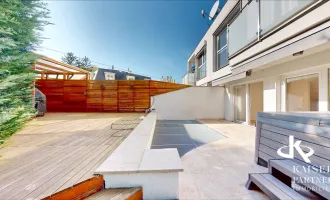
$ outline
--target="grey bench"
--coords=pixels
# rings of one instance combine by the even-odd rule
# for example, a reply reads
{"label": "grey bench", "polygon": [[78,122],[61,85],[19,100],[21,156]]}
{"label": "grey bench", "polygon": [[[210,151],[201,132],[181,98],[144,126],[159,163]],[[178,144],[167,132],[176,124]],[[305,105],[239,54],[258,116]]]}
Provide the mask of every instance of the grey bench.
{"label": "grey bench", "polygon": [[[330,199],[330,175],[327,168],[330,164],[330,113],[258,113],[256,141],[256,149],[255,160],[258,164],[269,168],[269,174],[250,174],[249,179],[246,185],[247,189],[252,189],[256,186],[258,187],[273,199],[282,199],[290,190],[290,194],[297,195],[291,188],[293,182],[302,187],[312,191],[317,194],[327,199]],[[309,157],[311,163],[306,163],[299,153],[295,150],[293,159],[286,159],[277,154],[277,150],[282,147],[289,145],[289,136],[294,136],[295,140],[300,140],[302,149],[305,153],[310,150],[304,146],[314,149],[314,154]],[[281,186],[281,189],[271,189],[274,185]]]}

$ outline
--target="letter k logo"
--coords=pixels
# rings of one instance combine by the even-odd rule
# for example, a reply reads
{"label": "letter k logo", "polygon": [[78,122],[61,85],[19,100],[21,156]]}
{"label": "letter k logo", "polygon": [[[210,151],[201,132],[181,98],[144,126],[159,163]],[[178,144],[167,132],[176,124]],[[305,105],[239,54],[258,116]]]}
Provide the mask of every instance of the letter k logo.
{"label": "letter k logo", "polygon": [[[297,151],[304,160],[305,162],[309,163],[311,162],[308,157],[309,157],[314,154],[314,150],[312,148],[305,146],[300,145],[302,141],[298,140],[294,143],[294,136],[289,136],[289,146],[284,146],[278,149],[277,151],[278,155],[285,158],[289,158],[293,159],[294,157],[294,149],[298,150]],[[282,148],[283,149],[288,147],[289,149],[289,153],[287,154],[282,152]],[[305,153],[301,148],[300,146],[304,147],[309,149],[309,152]]]}

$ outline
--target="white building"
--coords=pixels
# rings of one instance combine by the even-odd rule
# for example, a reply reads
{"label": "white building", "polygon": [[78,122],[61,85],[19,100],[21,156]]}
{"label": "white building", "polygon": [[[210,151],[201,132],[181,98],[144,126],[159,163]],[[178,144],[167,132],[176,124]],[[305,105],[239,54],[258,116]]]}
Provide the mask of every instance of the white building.
{"label": "white building", "polygon": [[225,120],[237,121],[253,125],[256,119],[256,113],[262,111],[329,111],[330,95],[329,91],[330,51],[330,1],[296,0],[232,0],[226,2],[224,6],[188,60],[187,74],[192,73],[192,69],[196,66],[195,75],[195,86],[210,86],[215,87],[220,86],[225,88]]}

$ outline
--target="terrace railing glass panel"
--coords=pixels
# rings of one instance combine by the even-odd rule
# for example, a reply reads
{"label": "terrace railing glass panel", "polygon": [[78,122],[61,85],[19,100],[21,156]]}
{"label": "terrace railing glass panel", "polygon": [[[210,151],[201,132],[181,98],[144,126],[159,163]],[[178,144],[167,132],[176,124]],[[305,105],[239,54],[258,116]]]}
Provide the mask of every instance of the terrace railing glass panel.
{"label": "terrace railing glass panel", "polygon": [[250,45],[254,41],[261,38],[275,28],[279,27],[283,23],[297,14],[315,1],[313,0],[251,0],[243,9],[239,15],[235,18],[231,24],[229,24],[228,43],[228,52],[229,56],[236,54],[241,50]]}
{"label": "terrace railing glass panel", "polygon": [[195,76],[194,73],[187,73],[183,76],[182,81],[182,83],[188,85],[194,85],[195,80]]}
{"label": "terrace railing glass panel", "polygon": [[273,1],[265,0],[261,0],[260,3],[260,16],[261,20],[260,21],[262,33],[263,34],[280,24],[293,15],[297,12],[298,12],[302,9],[309,4],[313,2],[313,0],[279,0]]}
{"label": "terrace railing glass panel", "polygon": [[259,5],[257,1],[256,0],[252,0],[242,11],[237,17],[229,26],[228,44],[228,48],[229,56],[233,55],[233,54],[253,41],[257,39],[258,17]]}

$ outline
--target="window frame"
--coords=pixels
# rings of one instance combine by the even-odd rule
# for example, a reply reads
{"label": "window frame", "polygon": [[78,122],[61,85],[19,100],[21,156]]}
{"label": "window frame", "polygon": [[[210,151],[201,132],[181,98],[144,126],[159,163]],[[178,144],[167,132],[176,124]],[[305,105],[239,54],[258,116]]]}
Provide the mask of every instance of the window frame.
{"label": "window frame", "polygon": [[[206,65],[207,61],[206,52],[205,49],[198,58],[198,64],[199,66],[197,68],[197,81],[201,80],[206,77]],[[201,74],[201,68],[204,68],[205,72],[202,77]]]}
{"label": "window frame", "polygon": [[[116,80],[115,75],[115,73],[109,72],[104,72],[105,78],[105,80]],[[109,76],[111,76],[111,79],[106,78]]]}
{"label": "window frame", "polygon": [[[229,51],[228,51],[230,47],[228,35],[229,29],[228,30],[228,25],[232,23],[232,22],[240,13],[242,9],[242,1],[238,1],[236,5],[234,7],[221,23],[213,33],[213,39],[214,37],[213,44],[213,49],[214,47],[213,54],[213,72],[219,71],[219,70],[228,66],[229,66],[229,59],[230,59],[229,55]],[[217,58],[218,54],[217,43],[217,36],[218,36],[225,30],[227,30],[227,37],[226,35],[227,43],[227,61],[226,65],[225,65],[220,68],[218,67]],[[251,1],[253,0],[249,0],[249,2]]]}
{"label": "window frame", "polygon": [[[229,64],[228,44],[228,27],[226,26],[215,36],[216,38],[216,59],[216,67],[215,71],[217,71],[225,67]],[[222,66],[220,66],[221,60],[221,53],[227,49],[227,55],[226,53],[227,58],[227,62]],[[226,39],[226,43],[221,49],[221,39],[220,39],[222,34],[226,33],[225,34]]]}
{"label": "window frame", "polygon": [[[135,80],[136,77],[131,75],[126,75],[126,79],[129,80]],[[130,79],[131,78],[133,79]]]}

